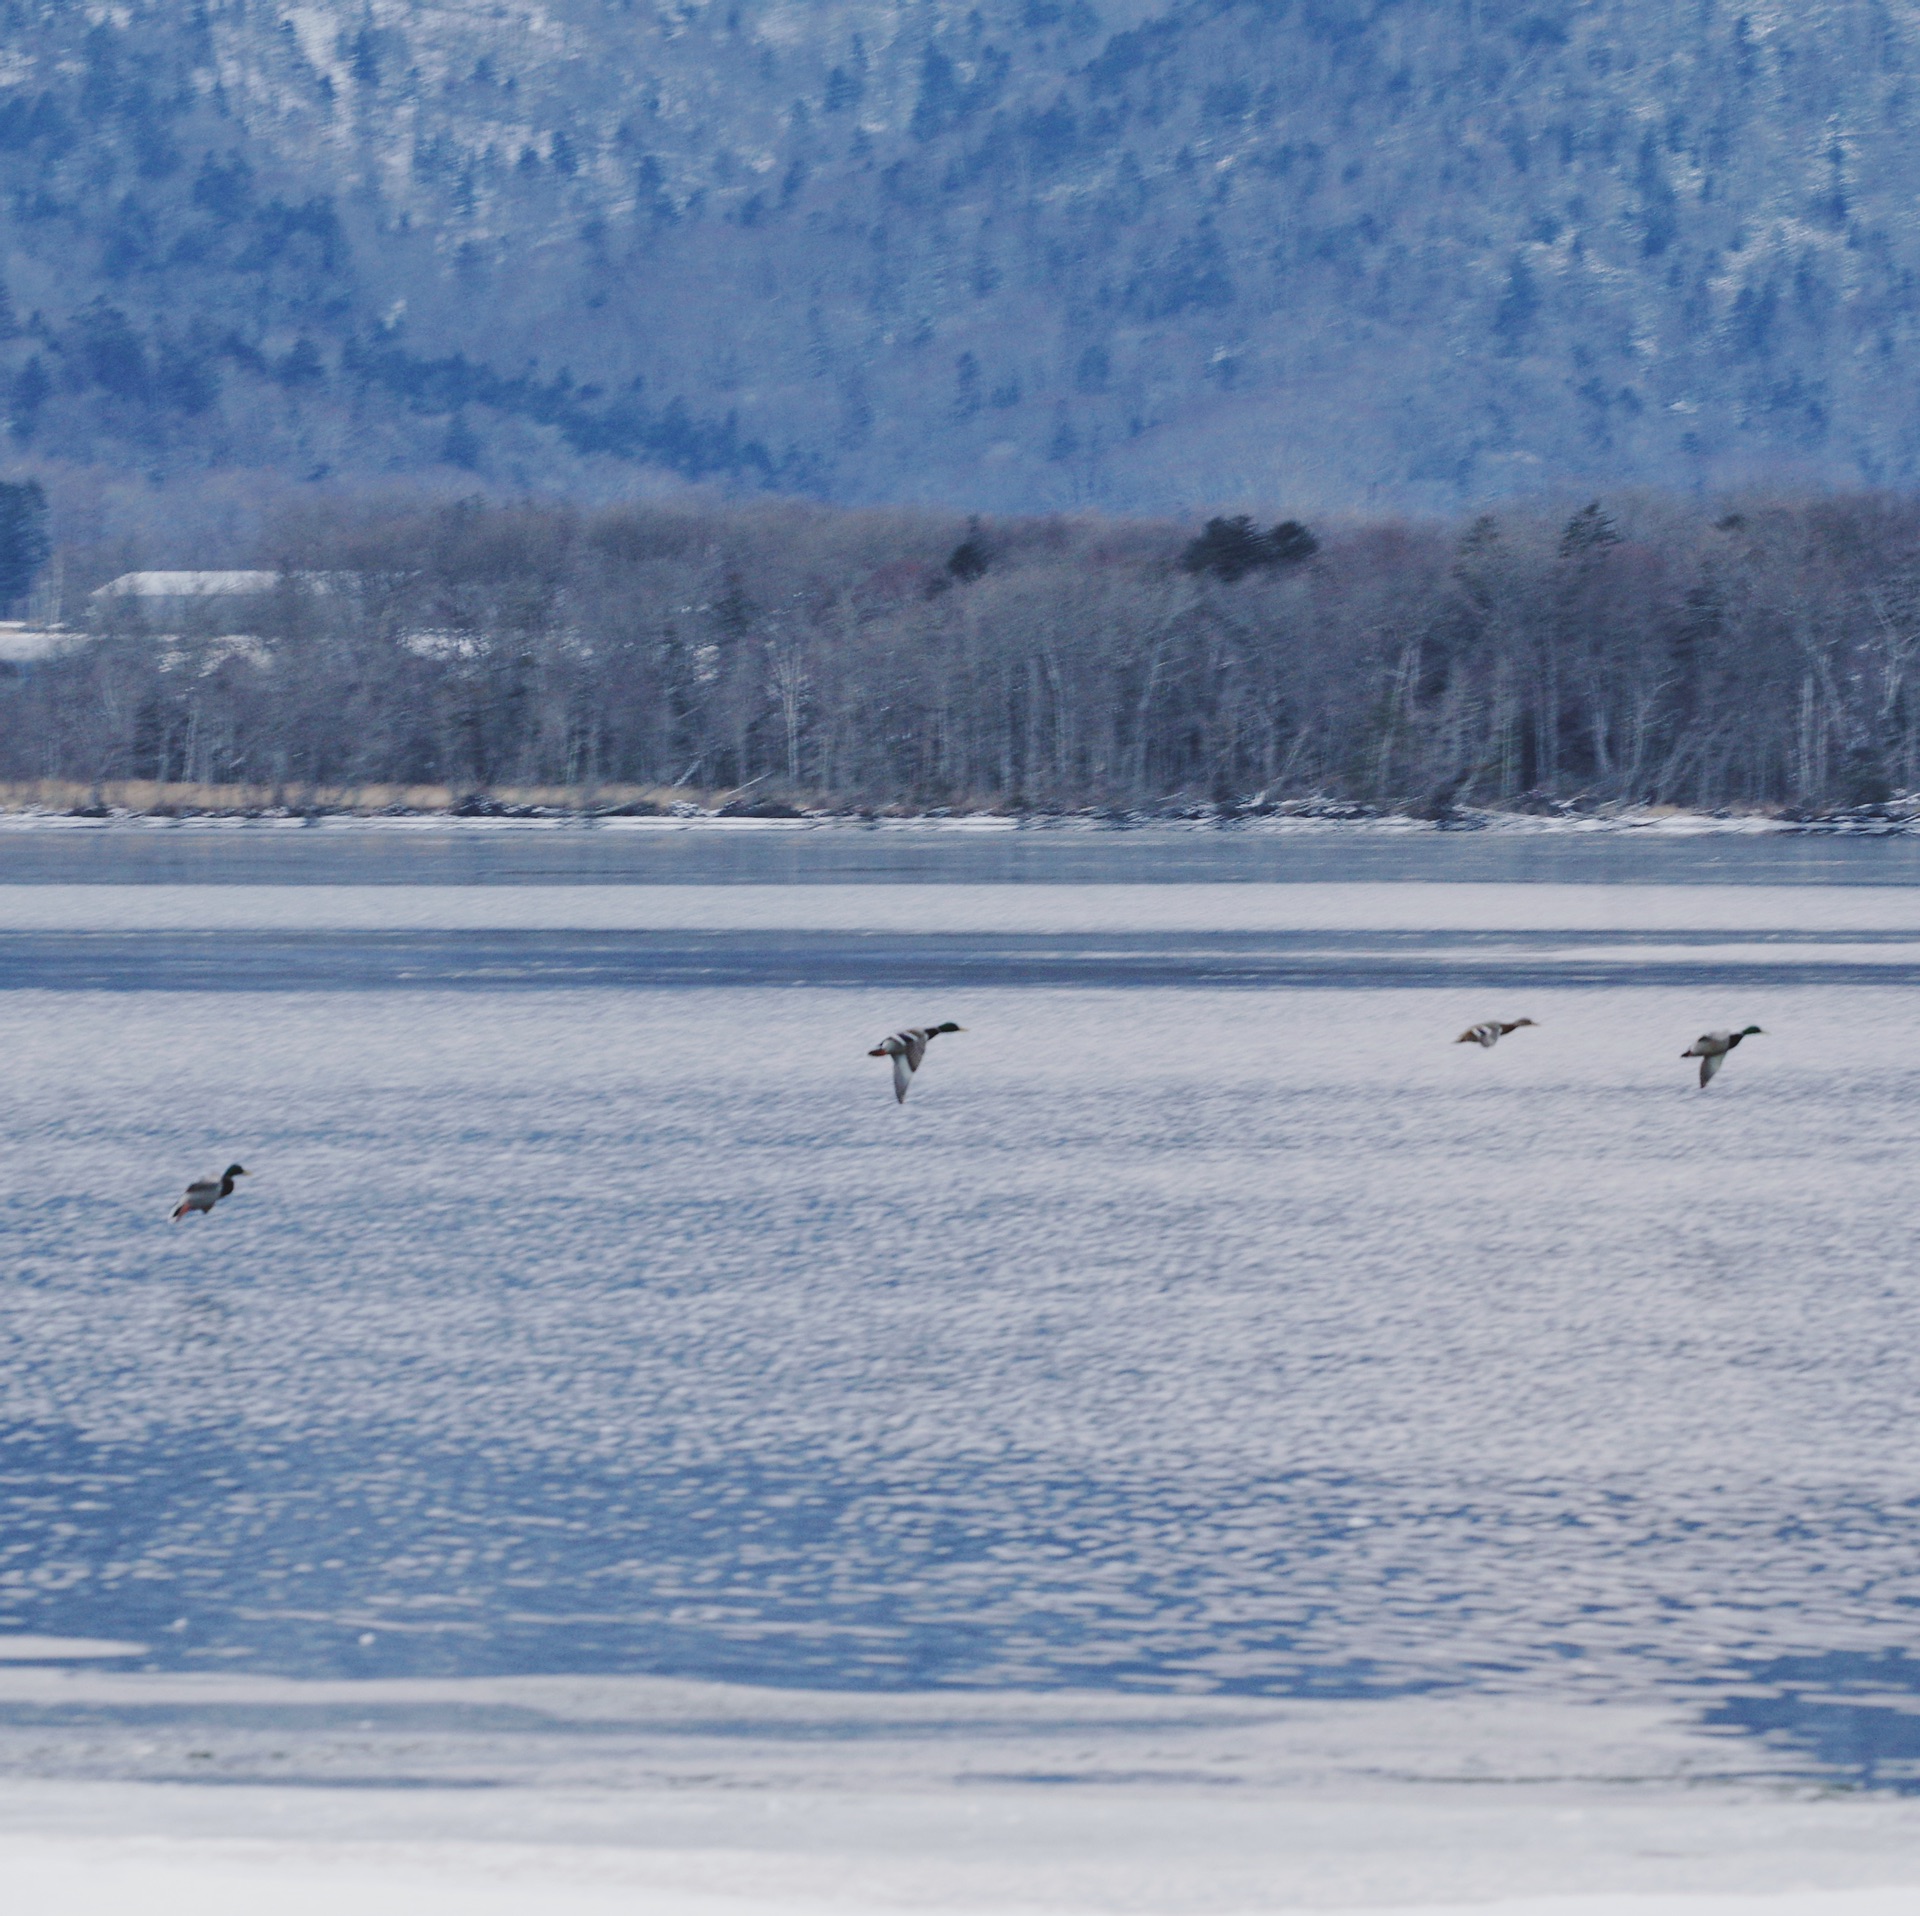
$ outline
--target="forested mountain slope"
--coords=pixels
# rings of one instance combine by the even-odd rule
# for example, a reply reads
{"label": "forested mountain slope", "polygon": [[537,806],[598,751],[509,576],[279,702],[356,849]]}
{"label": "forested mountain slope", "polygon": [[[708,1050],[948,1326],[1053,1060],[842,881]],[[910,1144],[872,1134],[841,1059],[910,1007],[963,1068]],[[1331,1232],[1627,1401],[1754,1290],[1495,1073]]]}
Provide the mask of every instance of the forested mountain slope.
{"label": "forested mountain slope", "polygon": [[134,465],[155,483],[187,489],[222,467],[355,481],[429,472],[499,489],[558,486],[599,494],[694,481],[858,500],[924,498],[986,508],[1449,507],[1501,493],[1624,484],[1911,483],[1920,451],[1914,367],[1920,240],[1920,7],[1907,0],[979,0],[441,0],[0,0],[0,182],[6,284],[0,386],[16,470]]}

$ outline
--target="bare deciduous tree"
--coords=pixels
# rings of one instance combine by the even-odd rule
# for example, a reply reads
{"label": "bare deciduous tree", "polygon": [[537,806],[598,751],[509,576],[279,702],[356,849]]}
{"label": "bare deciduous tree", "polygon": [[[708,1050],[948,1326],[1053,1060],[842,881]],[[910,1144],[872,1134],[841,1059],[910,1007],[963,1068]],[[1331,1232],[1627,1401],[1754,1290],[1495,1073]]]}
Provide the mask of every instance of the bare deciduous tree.
{"label": "bare deciduous tree", "polygon": [[1323,527],[1309,559],[1227,579],[1182,567],[1192,528],[1086,519],[962,523],[942,515],[757,506],[331,508],[282,525],[263,555],[277,582],[247,605],[246,629],[149,630],[136,600],[107,598],[85,645],[0,680],[0,775],[103,783],[132,777],[272,789],[436,784],[471,793],[506,786],[689,786],[763,804],[1129,808],[1328,799],[1439,812],[1462,803],[1624,802],[1796,806],[1870,802],[1920,780],[1920,504],[1864,496],[1698,511],[1657,500],[1479,518],[1465,528],[1396,522]]}

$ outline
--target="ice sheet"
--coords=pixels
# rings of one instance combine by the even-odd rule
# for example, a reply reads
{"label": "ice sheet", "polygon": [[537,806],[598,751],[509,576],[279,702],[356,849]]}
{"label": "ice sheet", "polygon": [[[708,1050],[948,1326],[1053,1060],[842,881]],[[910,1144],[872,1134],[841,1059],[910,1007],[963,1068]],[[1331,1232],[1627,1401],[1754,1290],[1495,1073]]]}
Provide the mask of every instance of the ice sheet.
{"label": "ice sheet", "polygon": [[255,930],[607,930],[962,932],[1359,931],[1466,932],[1486,931],[1920,933],[1920,886],[1373,883],[1201,884],[305,885],[0,884],[0,931]]}
{"label": "ice sheet", "polygon": [[[612,1802],[646,1792],[808,1792],[848,1803],[891,1792],[919,1799],[1008,1788],[1039,1794],[1172,1792],[1192,1801],[1419,1785],[1448,1789],[1518,1782],[1576,1790],[1602,1784],[1628,1791],[1758,1784],[1789,1791],[1797,1779],[1792,1754],[1705,1730],[1682,1703],[1599,1703],[1571,1694],[1428,1693],[1355,1701],[1079,1690],[808,1690],[617,1675],[469,1678],[272,1678],[204,1668],[132,1671],[46,1665],[0,1671],[0,1776],[324,1789],[346,1800],[369,1790],[581,1791]],[[591,1820],[566,1831],[572,1841],[606,1834]]]}
{"label": "ice sheet", "polygon": [[[1164,1883],[1157,1897],[1076,1894],[1042,1870],[977,1889],[945,1861],[914,1873],[895,1867],[875,1886],[857,1860],[829,1869],[716,1870],[705,1860],[529,1850],[507,1846],[331,1846],[243,1840],[217,1844],[0,1838],[0,1863],[12,1916],[96,1916],[120,1908],[154,1916],[324,1916],[634,1916],[815,1916],[858,1910],[882,1916],[929,1910],[994,1912],[994,1916],[1050,1916],[1050,1912],[1183,1912],[1219,1909],[1213,1900]],[[1441,1904],[1427,1900],[1388,1907],[1247,1894],[1241,1910],[1349,1909],[1359,1916],[1653,1916],[1911,1916],[1920,1878],[1902,1887],[1808,1888],[1740,1894],[1556,1894]]]}
{"label": "ice sheet", "polygon": [[0,1663],[62,1663],[100,1659],[121,1659],[147,1655],[147,1645],[85,1638],[41,1636],[10,1631],[0,1633]]}
{"label": "ice sheet", "polygon": [[1160,1787],[902,1792],[643,1790],[619,1794],[251,1791],[17,1785],[0,1789],[0,1863],[10,1916],[96,1916],[104,1909],[359,1912],[660,1910],[727,1916],[926,1911],[1103,1916],[1214,1916],[1284,1910],[1504,1912],[1504,1916],[1907,1916],[1920,1883],[1920,1825],[1906,1804],[1554,1792],[1513,1785],[1491,1793],[1204,1794]]}

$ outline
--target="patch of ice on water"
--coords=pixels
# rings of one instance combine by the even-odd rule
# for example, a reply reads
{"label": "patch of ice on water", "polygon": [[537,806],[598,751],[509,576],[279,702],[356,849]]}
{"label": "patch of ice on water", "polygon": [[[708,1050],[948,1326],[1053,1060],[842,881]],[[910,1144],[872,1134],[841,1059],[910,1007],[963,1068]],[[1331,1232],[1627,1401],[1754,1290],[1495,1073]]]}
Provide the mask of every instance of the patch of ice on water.
{"label": "patch of ice on water", "polygon": [[297,1789],[19,1783],[0,1785],[0,1865],[12,1916],[86,1916],[121,1907],[204,1916],[330,1916],[343,1905],[367,1915],[648,1911],[677,1916],[900,1916],[911,1910],[1013,1916],[1219,1916],[1313,1909],[1491,1916],[1907,1916],[1920,1882],[1920,1824],[1906,1805],[1694,1789],[1682,1793],[1505,1782],[1472,1789],[1198,1790],[1138,1779],[1089,1788],[1043,1782],[922,1790],[904,1782],[847,1787],[722,1788],[709,1781],[659,1779],[621,1788]]}
{"label": "patch of ice on water", "polygon": [[85,1638],[42,1636],[0,1630],[0,1663],[59,1663],[139,1657],[147,1654],[145,1644]]}
{"label": "patch of ice on water", "polygon": [[1189,884],[309,885],[0,884],[0,931],[647,930],[980,933],[1354,931],[1457,933],[1500,932],[1920,932],[1920,886],[1719,885],[1365,882]]}

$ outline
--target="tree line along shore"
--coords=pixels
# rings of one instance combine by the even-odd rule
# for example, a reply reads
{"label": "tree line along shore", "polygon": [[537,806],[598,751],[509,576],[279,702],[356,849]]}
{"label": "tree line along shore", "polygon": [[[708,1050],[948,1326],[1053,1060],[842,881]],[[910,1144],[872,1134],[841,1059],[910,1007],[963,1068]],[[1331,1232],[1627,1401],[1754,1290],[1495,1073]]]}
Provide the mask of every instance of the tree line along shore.
{"label": "tree line along shore", "polygon": [[247,589],[156,597],[111,589],[145,555],[78,549],[56,554],[66,617],[40,655],[0,662],[0,778],[7,804],[71,810],[702,810],[773,815],[941,812],[1245,816],[1281,810],[1452,818],[1477,810],[1593,812],[1637,807],[1801,813],[1879,806],[1920,785],[1920,503],[1894,495],[1702,502],[1644,495],[1435,521],[971,519],[951,514],[688,502],[582,510],[542,505],[331,503],[277,523],[240,576]]}

